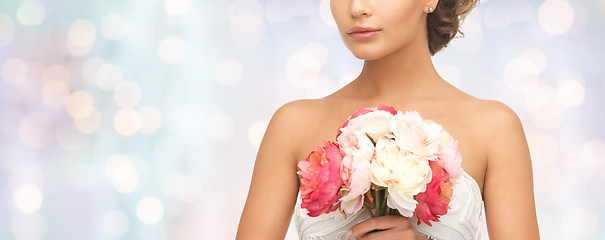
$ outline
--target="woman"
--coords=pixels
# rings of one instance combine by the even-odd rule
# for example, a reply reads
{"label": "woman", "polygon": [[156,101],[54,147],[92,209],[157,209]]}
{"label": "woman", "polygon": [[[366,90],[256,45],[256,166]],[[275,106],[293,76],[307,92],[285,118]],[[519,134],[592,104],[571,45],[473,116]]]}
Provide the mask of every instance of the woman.
{"label": "woman", "polygon": [[[313,237],[320,239],[348,238],[373,239],[473,239],[478,237],[481,206],[483,200],[490,239],[539,239],[534,202],[531,163],[527,144],[520,121],[512,110],[500,102],[477,99],[453,87],[438,75],[431,61],[431,56],[446,46],[458,31],[460,22],[476,4],[476,0],[407,0],[403,1],[343,0],[331,0],[331,10],[344,43],[357,58],[365,60],[362,72],[354,81],[331,95],[320,99],[294,101],[286,104],[276,111],[268,127],[257,156],[250,190],[239,225],[237,239],[283,239],[294,211],[302,239]],[[299,180],[296,173],[298,161],[305,159],[314,148],[325,140],[333,140],[337,128],[357,109],[386,104],[403,111],[412,110],[419,112],[423,117],[439,123],[459,141],[459,150],[462,156],[462,166],[468,181],[460,186],[467,191],[454,192],[455,198],[468,199],[459,202],[457,208],[468,210],[473,214],[453,213],[451,219],[445,219],[449,211],[435,227],[419,226],[402,215],[369,218],[361,213],[351,218],[349,223],[344,224],[320,218],[313,220],[301,214],[296,206]]]}

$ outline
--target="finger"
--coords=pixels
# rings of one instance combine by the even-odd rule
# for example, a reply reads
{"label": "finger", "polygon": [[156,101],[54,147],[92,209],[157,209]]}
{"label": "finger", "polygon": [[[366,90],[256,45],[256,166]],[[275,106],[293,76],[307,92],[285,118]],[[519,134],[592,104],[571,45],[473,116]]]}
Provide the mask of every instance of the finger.
{"label": "finger", "polygon": [[373,218],[368,219],[353,226],[347,233],[347,237],[362,237],[371,232],[377,230],[386,230],[391,229],[397,227],[401,227],[407,229],[412,226],[407,218],[400,215],[388,215],[390,216],[385,216]]}
{"label": "finger", "polygon": [[398,239],[415,240],[417,239],[415,233],[415,231],[411,229],[393,228],[391,229],[382,231],[372,232],[369,233],[362,237],[356,240],[377,240]]}

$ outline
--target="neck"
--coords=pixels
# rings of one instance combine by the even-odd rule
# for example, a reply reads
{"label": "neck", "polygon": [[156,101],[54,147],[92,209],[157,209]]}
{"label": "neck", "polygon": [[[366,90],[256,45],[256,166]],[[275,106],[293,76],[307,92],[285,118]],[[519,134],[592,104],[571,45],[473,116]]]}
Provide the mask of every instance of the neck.
{"label": "neck", "polygon": [[405,47],[396,51],[391,54],[376,60],[366,60],[361,73],[357,80],[360,88],[357,89],[364,89],[364,95],[371,98],[380,96],[386,98],[400,98],[403,96],[413,97],[426,95],[445,82],[437,73],[432,62],[426,43],[426,37],[422,38],[415,38]]}

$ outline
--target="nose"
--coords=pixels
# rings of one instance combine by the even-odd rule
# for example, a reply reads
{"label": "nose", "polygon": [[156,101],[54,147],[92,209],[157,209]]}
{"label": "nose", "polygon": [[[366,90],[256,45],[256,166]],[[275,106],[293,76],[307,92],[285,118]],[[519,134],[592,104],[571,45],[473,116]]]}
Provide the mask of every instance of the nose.
{"label": "nose", "polygon": [[369,5],[367,0],[351,0],[350,11],[351,16],[354,18],[364,17],[371,16],[372,12]]}

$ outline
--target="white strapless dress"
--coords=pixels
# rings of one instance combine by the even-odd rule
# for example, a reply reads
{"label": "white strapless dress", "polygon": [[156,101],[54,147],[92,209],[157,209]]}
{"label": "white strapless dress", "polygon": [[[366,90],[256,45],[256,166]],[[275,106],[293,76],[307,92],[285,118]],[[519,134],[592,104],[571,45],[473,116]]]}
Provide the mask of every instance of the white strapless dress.
{"label": "white strapless dress", "polygon": [[[470,240],[481,239],[483,216],[483,203],[479,187],[475,180],[465,172],[454,184],[453,187],[453,194],[449,205],[450,207],[447,214],[440,217],[440,222],[431,222],[433,226],[429,226],[424,223],[417,225],[417,219],[413,217],[409,218],[412,223],[421,234],[430,239],[465,240]],[[334,240],[347,239],[345,235],[348,230],[353,226],[358,223],[369,218],[369,214],[363,209],[356,214],[344,219],[340,212],[336,211],[316,217],[308,217],[306,209],[300,209],[301,200],[299,194],[294,214],[294,220],[300,240]]]}

